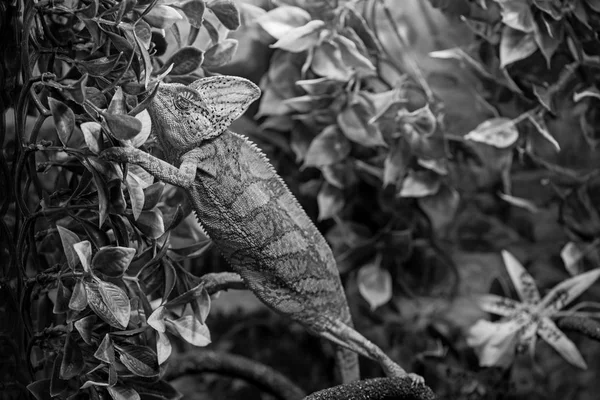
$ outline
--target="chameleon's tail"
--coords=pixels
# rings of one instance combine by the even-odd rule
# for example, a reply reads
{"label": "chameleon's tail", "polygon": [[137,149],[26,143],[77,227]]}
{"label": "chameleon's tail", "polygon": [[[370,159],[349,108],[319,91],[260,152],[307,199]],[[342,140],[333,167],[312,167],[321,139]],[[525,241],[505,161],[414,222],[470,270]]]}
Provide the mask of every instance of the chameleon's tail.
{"label": "chameleon's tail", "polygon": [[336,357],[337,365],[343,384],[355,381],[360,379],[360,374],[358,360],[358,355],[353,351],[343,347],[338,346],[336,352]]}

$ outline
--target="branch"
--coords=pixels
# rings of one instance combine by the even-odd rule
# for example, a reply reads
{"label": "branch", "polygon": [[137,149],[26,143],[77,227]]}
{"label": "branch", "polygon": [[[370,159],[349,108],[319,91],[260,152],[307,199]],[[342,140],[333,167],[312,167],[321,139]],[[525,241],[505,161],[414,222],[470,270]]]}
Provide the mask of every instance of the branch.
{"label": "branch", "polygon": [[210,295],[214,294],[220,291],[231,289],[238,290],[246,290],[247,288],[245,284],[239,274],[235,273],[227,272],[222,272],[220,273],[209,273],[204,275],[200,278],[203,283],[205,288]]}
{"label": "branch", "polygon": [[184,353],[172,357],[169,361],[169,367],[164,377],[167,380],[172,380],[188,374],[198,374],[204,372],[212,372],[227,376],[240,378],[252,384],[282,400],[299,400],[305,397],[305,392],[283,375],[269,366],[249,359],[245,357],[228,353],[208,350]]}
{"label": "branch", "polygon": [[432,390],[428,387],[423,385],[413,386],[411,379],[407,377],[401,378],[378,378],[358,381],[333,387],[316,392],[304,398],[304,400],[389,400],[393,399],[402,400],[426,400],[435,399],[436,397]]}

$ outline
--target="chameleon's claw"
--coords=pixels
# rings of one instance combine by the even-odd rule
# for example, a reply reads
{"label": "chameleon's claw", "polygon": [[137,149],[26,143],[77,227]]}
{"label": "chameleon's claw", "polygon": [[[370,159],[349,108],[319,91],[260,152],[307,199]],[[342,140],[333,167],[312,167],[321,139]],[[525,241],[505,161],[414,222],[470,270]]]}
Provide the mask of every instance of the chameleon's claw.
{"label": "chameleon's claw", "polygon": [[416,386],[420,386],[425,384],[425,381],[423,377],[419,375],[413,373],[409,373],[408,376],[410,380],[411,378],[412,383],[411,384],[412,387]]}

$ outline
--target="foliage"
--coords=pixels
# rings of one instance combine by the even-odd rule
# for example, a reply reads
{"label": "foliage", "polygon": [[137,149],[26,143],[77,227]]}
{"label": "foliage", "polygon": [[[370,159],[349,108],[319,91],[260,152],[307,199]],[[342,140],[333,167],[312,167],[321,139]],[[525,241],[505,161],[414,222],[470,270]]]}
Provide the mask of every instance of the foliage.
{"label": "foliage", "polygon": [[[218,339],[206,324],[211,304],[204,274],[221,269],[180,190],[156,181],[141,168],[104,162],[97,154],[111,145],[129,145],[160,155],[146,108],[160,82],[186,83],[220,72],[247,76],[257,68],[263,94],[252,121],[244,119],[244,132],[258,142],[326,235],[344,279],[357,327],[394,357],[423,370],[429,385],[448,398],[517,398],[561,392],[535,375],[518,351],[525,343],[532,353],[538,333],[572,363],[581,367],[596,348],[561,333],[563,316],[597,317],[584,301],[570,310],[558,311],[590,286],[597,277],[599,218],[597,203],[597,121],[600,5],[594,0],[429,0],[451,20],[438,37],[462,26],[472,34],[454,48],[437,47],[428,58],[419,53],[406,18],[387,0],[283,0],[274,5],[223,0],[101,0],[27,1],[0,4],[3,61],[0,76],[3,81],[0,168],[3,192],[0,204],[3,267],[0,285],[3,313],[16,324],[2,327],[1,342],[15,368],[2,371],[2,381],[19,396],[25,387],[37,398],[180,398],[176,389],[161,378],[171,355],[188,344],[203,347]],[[493,292],[506,281],[502,264],[484,256],[499,251],[522,303],[486,292],[494,279]],[[14,111],[14,135],[5,129],[8,108]],[[526,261],[535,261],[528,272],[505,248]],[[477,270],[469,273],[468,257],[477,251]],[[441,75],[458,84],[445,88],[434,79]],[[553,357],[540,345],[535,352],[543,362]],[[515,376],[527,377],[540,385],[520,386]],[[480,309],[468,293],[476,283]],[[487,321],[485,312],[497,313],[505,319]],[[560,290],[567,300],[549,300]],[[364,375],[373,377],[379,371],[367,368]],[[438,342],[443,351],[428,351]],[[563,376],[556,385],[570,386]]]}

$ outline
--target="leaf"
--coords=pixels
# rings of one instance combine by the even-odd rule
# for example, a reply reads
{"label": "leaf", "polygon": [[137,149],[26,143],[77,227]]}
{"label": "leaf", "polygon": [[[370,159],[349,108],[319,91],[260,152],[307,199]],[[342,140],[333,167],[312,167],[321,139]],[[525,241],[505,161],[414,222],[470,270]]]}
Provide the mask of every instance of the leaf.
{"label": "leaf", "polygon": [[85,72],[78,80],[67,86],[63,86],[62,91],[65,96],[69,99],[74,101],[79,104],[84,104],[86,99],[87,95],[86,91],[87,81],[89,77]]}
{"label": "leaf", "polygon": [[[86,344],[91,345],[93,337],[93,328],[97,320],[97,316],[92,314],[75,321],[74,325],[76,329]],[[82,289],[85,290],[85,288]],[[87,306],[87,300],[86,303]]]}
{"label": "leaf", "polygon": [[100,272],[107,276],[115,278],[123,275],[129,266],[136,252],[134,248],[115,246],[108,246],[99,249],[92,261],[92,269],[95,271]]}
{"label": "leaf", "polygon": [[419,198],[436,194],[439,190],[441,186],[441,183],[438,175],[428,170],[419,170],[421,171],[410,170],[404,181],[403,179],[402,185],[396,197],[410,197]]}
{"label": "leaf", "polygon": [[114,137],[120,140],[131,140],[142,131],[142,122],[138,119],[132,116],[126,115],[118,115],[106,113],[102,113],[108,128]]}
{"label": "leaf", "polygon": [[312,141],[305,156],[304,163],[304,167],[313,166],[317,167],[334,164],[344,159],[350,154],[351,148],[351,144],[341,132],[337,125],[329,125]]}
{"label": "leaf", "polygon": [[56,99],[49,97],[48,100],[53,119],[59,138],[64,146],[67,146],[75,127],[75,116],[72,110],[68,106]]}
{"label": "leaf", "polygon": [[95,358],[104,362],[108,364],[113,364],[115,360],[115,352],[113,344],[109,334],[107,333],[98,347],[94,354]]}
{"label": "leaf", "polygon": [[491,294],[488,294],[477,297],[477,303],[482,310],[493,314],[508,317],[514,314],[518,311],[520,307],[520,303],[512,299]]}
{"label": "leaf", "polygon": [[165,5],[155,5],[146,15],[142,18],[151,26],[158,29],[167,29],[176,22],[184,18],[172,7]]}
{"label": "leaf", "polygon": [[122,115],[127,114],[127,108],[124,93],[121,87],[117,87],[115,93],[112,98],[108,107],[107,112],[114,115]]}
{"label": "leaf", "polygon": [[219,42],[211,47],[206,51],[203,66],[207,68],[216,67],[224,65],[230,62],[233,58],[237,50],[239,44],[237,40],[228,38]]}
{"label": "leaf", "polygon": [[90,266],[92,254],[91,243],[86,240],[77,243],[72,246],[78,256],[81,263],[85,272],[90,272]]}
{"label": "leaf", "polygon": [[135,224],[140,230],[143,233],[147,236],[153,239],[157,239],[164,234],[165,231],[162,213],[159,209],[154,209],[152,210],[145,210],[141,212],[139,217],[136,221]]}
{"label": "leaf", "polygon": [[565,269],[569,272],[571,276],[575,276],[584,271],[580,270],[582,269],[581,262],[585,256],[585,253],[580,247],[577,243],[572,242],[568,242],[561,250],[561,258],[565,266]]}
{"label": "leaf", "polygon": [[174,65],[169,75],[186,75],[195,72],[200,66],[203,63],[205,55],[203,51],[195,47],[188,46],[182,48],[172,55],[165,63],[163,67],[158,72],[159,74],[165,71],[169,66]]}
{"label": "leaf", "polygon": [[460,203],[460,196],[458,192],[455,188],[445,185],[443,185],[437,193],[431,196],[419,197],[418,202],[419,206],[428,217],[432,227],[432,231],[442,236],[446,231],[454,219]]}
{"label": "leaf", "polygon": [[311,68],[314,73],[320,76],[334,80],[344,82],[348,81],[352,75],[352,71],[344,62],[342,58],[342,53],[337,43],[329,41],[324,41],[314,49],[313,57],[311,63]]}
{"label": "leaf", "polygon": [[178,333],[180,337],[189,343],[195,346],[202,347],[206,346],[211,343],[210,333],[207,326],[199,321],[194,315],[186,315],[176,320],[167,319],[167,326],[172,330]]}
{"label": "leaf", "polygon": [[303,26],[311,20],[310,14],[305,10],[299,7],[283,5],[267,12],[256,20],[257,24],[263,28],[269,35],[276,39],[280,39],[288,32],[295,28]]}
{"label": "leaf", "polygon": [[[99,281],[94,282],[85,282],[85,287],[88,303],[93,311],[97,315],[110,325],[116,328],[125,329],[128,324],[130,316],[130,305],[129,300],[124,292],[118,287],[110,283]],[[109,300],[107,305],[105,298]]]}
{"label": "leaf", "polygon": [[141,214],[145,201],[145,195],[143,189],[143,184],[140,179],[137,175],[133,173],[128,173],[125,182],[126,187],[128,191],[134,220],[137,220]]}
{"label": "leaf", "polygon": [[159,365],[163,364],[168,359],[172,352],[172,346],[170,341],[168,337],[165,333],[158,331],[157,334],[158,338],[156,342],[157,344],[157,360]]}
{"label": "leaf", "polygon": [[68,389],[68,384],[66,380],[60,379],[60,367],[62,363],[63,357],[62,353],[60,353],[55,357],[52,368],[52,372],[49,391],[51,397],[55,397],[61,394]]}
{"label": "leaf", "polygon": [[561,150],[559,144],[549,131],[544,120],[542,113],[536,113],[528,116],[529,121],[533,124],[539,133],[555,147],[557,151]]}
{"label": "leaf", "polygon": [[298,53],[314,47],[318,43],[320,32],[325,27],[325,22],[320,20],[312,20],[300,27],[294,28],[287,32],[275,43],[269,47],[285,50],[294,53]]}
{"label": "leaf", "polygon": [[157,182],[144,189],[144,200],[143,209],[146,210],[154,208],[158,203],[162,195],[165,186],[165,182]]}
{"label": "leaf", "polygon": [[64,346],[64,350],[62,362],[60,368],[60,379],[68,380],[77,376],[81,373],[85,365],[82,352],[79,346],[73,338],[73,334],[67,334]]}
{"label": "leaf", "polygon": [[144,144],[147,140],[150,135],[151,131],[151,119],[149,114],[147,110],[143,110],[134,117],[142,122],[142,127],[140,131],[137,135],[132,138],[130,143],[133,147],[137,148]]}
{"label": "leaf", "polygon": [[483,143],[499,148],[507,148],[516,142],[519,136],[519,133],[513,120],[502,117],[498,117],[487,120],[480,124],[473,130],[464,137],[467,140],[471,140],[476,142]]}
{"label": "leaf", "polygon": [[538,49],[534,33],[524,33],[506,26],[503,29],[500,45],[500,67],[504,68],[508,65],[531,56]]}
{"label": "leaf", "polygon": [[27,385],[27,388],[31,394],[35,397],[36,400],[52,400],[52,396],[50,395],[51,379],[41,379]]}
{"label": "leaf", "polygon": [[396,118],[400,123],[405,123],[410,125],[422,136],[426,137],[431,135],[435,132],[437,125],[437,121],[436,117],[431,110],[428,104],[423,107],[410,112],[409,112],[404,109],[398,111]]}
{"label": "leaf", "polygon": [[140,400],[141,398],[139,394],[135,389],[121,385],[116,385],[111,387],[111,386],[107,387],[107,391],[113,400]]}
{"label": "leaf", "polygon": [[543,317],[540,321],[537,332],[540,336],[543,339],[551,346],[568,362],[582,369],[587,369],[587,365],[581,354],[573,342],[569,339],[566,336],[555,324],[549,317]]}
{"label": "leaf", "polygon": [[62,284],[62,279],[58,279],[57,287],[56,291],[56,295],[54,299],[51,297],[51,291],[48,292],[48,296],[54,304],[53,309],[53,314],[63,314],[70,310],[68,305],[71,295],[71,291]]}
{"label": "leaf", "polygon": [[203,17],[205,10],[205,4],[203,0],[192,0],[184,3],[181,7],[182,10],[188,19],[189,22],[192,27],[199,29],[202,27]]}
{"label": "leaf", "polygon": [[343,62],[349,67],[354,69],[359,72],[363,76],[369,76],[376,75],[376,69],[372,62],[366,57],[360,53],[355,43],[351,40],[341,35],[337,35],[334,39],[338,44],[342,57]]}
{"label": "leaf", "polygon": [[479,358],[479,364],[482,366],[497,366],[506,367],[512,363],[514,359],[516,347],[518,341],[517,334],[520,328],[525,325],[525,322],[520,322],[511,318],[509,321],[493,323],[485,320],[479,320],[469,329],[467,339],[467,344],[474,349]]}
{"label": "leaf", "polygon": [[230,0],[215,0],[208,5],[218,19],[227,29],[231,30],[235,30],[239,28],[240,24],[240,15],[239,10],[234,1]]}
{"label": "leaf", "polygon": [[411,156],[410,148],[402,138],[392,143],[384,161],[384,165],[383,186],[385,187],[391,184],[395,185],[406,175]]}
{"label": "leaf", "polygon": [[358,180],[355,169],[352,163],[347,161],[345,162],[338,163],[321,167],[321,171],[326,181],[332,185],[340,189],[344,189],[355,185]]}
{"label": "leaf", "polygon": [[320,221],[331,218],[341,212],[345,204],[345,201],[343,191],[328,183],[324,182],[317,196],[317,200],[319,211],[318,220]]}
{"label": "leaf", "polygon": [[149,325],[158,332],[163,333],[166,331],[165,321],[164,321],[166,314],[166,309],[164,306],[160,306],[152,312],[147,321],[148,325]]}
{"label": "leaf", "polygon": [[71,231],[66,228],[57,225],[57,229],[60,237],[64,252],[67,259],[67,263],[73,271],[79,263],[79,258],[73,246],[80,241],[79,237],[75,233]]}
{"label": "leaf", "polygon": [[381,132],[378,127],[368,122],[372,116],[372,111],[368,100],[359,95],[355,97],[354,101],[338,114],[337,121],[342,131],[347,138],[365,147],[388,146],[384,140]]}
{"label": "leaf", "polygon": [[357,281],[358,289],[363,298],[368,302],[372,311],[382,305],[386,304],[392,297],[392,280],[391,275],[388,270],[380,267],[380,255],[378,258],[360,268],[357,275]]}
{"label": "leaf", "polygon": [[153,377],[158,375],[159,369],[156,354],[146,346],[130,345],[118,345],[116,347],[120,355],[119,359],[128,370],[138,376],[145,377]]}
{"label": "leaf", "polygon": [[84,285],[82,280],[78,279],[75,284],[73,290],[69,303],[69,308],[76,311],[81,311],[85,309],[88,304],[87,297]]}
{"label": "leaf", "polygon": [[96,122],[85,122],[80,125],[80,128],[84,136],[85,143],[91,151],[95,154],[99,154],[102,149],[101,142],[101,125]]}
{"label": "leaf", "polygon": [[530,2],[527,0],[495,0],[501,7],[502,22],[512,28],[524,32],[533,32],[536,26],[531,8]]}
{"label": "leaf", "polygon": [[503,261],[515,288],[520,299],[527,304],[537,304],[540,300],[540,295],[534,280],[532,276],[528,273],[518,260],[509,252],[502,249],[501,253]]}
{"label": "leaf", "polygon": [[558,284],[547,293],[541,301],[539,307],[547,315],[552,315],[555,311],[559,311],[579,296],[592,285],[593,285],[600,276],[600,267],[570,278]]}

